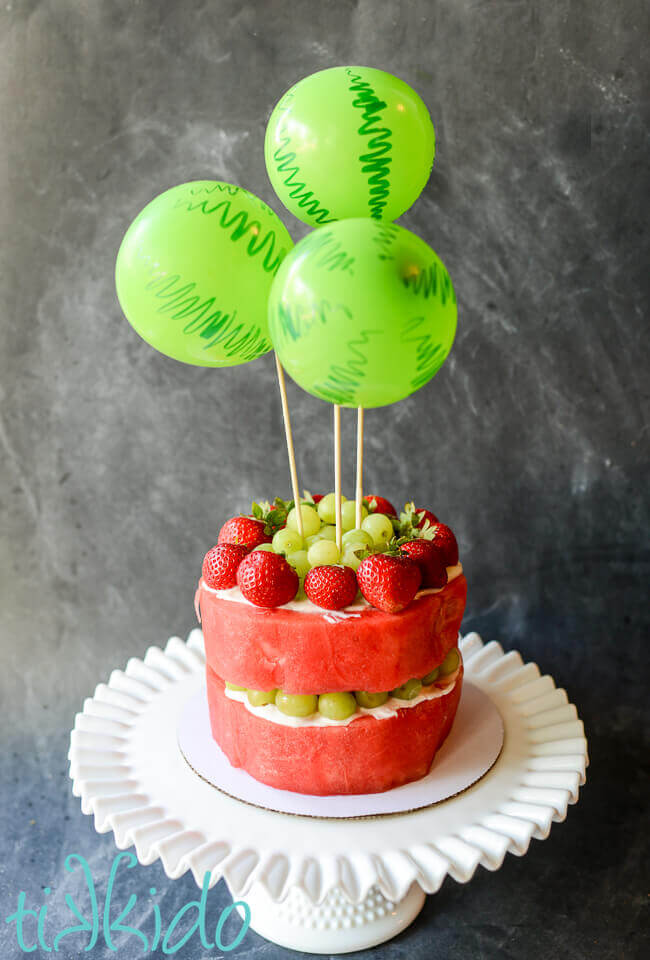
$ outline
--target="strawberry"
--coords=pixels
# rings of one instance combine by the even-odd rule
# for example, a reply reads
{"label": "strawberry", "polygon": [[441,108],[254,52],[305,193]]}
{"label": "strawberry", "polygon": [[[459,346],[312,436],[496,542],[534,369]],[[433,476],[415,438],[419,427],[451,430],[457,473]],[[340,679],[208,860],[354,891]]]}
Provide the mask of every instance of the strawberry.
{"label": "strawberry", "polygon": [[371,513],[377,512],[375,513],[385,514],[391,516],[397,516],[397,512],[393,505],[388,500],[383,497],[374,495],[370,495],[365,498],[369,504]]}
{"label": "strawberry", "polygon": [[265,607],[276,607],[286,604],[295,597],[299,586],[299,577],[282,555],[267,551],[254,550],[241,561],[237,573],[237,583],[244,597],[256,606]]}
{"label": "strawberry", "polygon": [[438,519],[430,510],[423,508],[416,508],[415,512],[418,519],[418,521],[416,525],[418,529],[424,529],[427,522],[432,525],[438,523]]}
{"label": "strawberry", "polygon": [[440,552],[445,566],[453,566],[457,564],[459,560],[459,554],[457,541],[451,528],[444,524],[440,523],[435,523],[432,527],[428,529],[425,535],[427,540],[431,540]]}
{"label": "strawberry", "polygon": [[[323,494],[313,494],[309,491],[305,489],[303,492],[303,498],[302,502],[317,505],[323,498]],[[293,506],[293,500],[292,503]]]}
{"label": "strawberry", "polygon": [[432,512],[424,508],[416,508],[413,502],[406,504],[399,518],[399,532],[402,537],[412,538],[424,535],[431,525],[439,522]]}
{"label": "strawberry", "polygon": [[203,561],[202,572],[203,579],[208,586],[217,589],[226,589],[236,586],[237,580],[237,570],[241,562],[248,552],[248,548],[243,545],[222,543],[208,550]]}
{"label": "strawberry", "polygon": [[421,588],[440,588],[446,585],[448,578],[443,553],[433,541],[418,538],[409,541],[401,545],[400,549],[402,553],[410,557],[419,566],[422,576]]}
{"label": "strawberry", "polygon": [[396,613],[405,608],[412,601],[420,586],[421,574],[419,567],[408,556],[385,553],[371,555],[362,561],[357,571],[357,577],[362,594],[369,603],[385,612]]}
{"label": "strawberry", "polygon": [[265,525],[263,520],[252,517],[238,516],[230,519],[221,527],[218,538],[218,544],[226,543],[246,546],[250,550],[263,543],[270,543],[272,539],[271,535],[265,532]]}
{"label": "strawberry", "polygon": [[354,602],[358,588],[357,580],[354,570],[350,567],[339,565],[323,565],[311,569],[307,575],[304,584],[305,593],[314,604],[325,609],[338,610],[350,605]]}

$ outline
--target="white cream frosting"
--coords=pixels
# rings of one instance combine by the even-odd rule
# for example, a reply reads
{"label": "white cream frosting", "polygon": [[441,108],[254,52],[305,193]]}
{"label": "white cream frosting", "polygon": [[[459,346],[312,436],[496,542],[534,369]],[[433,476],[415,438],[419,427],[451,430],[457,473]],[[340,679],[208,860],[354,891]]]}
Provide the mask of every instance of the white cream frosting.
{"label": "white cream frosting", "polygon": [[[320,614],[328,622],[335,623],[337,621],[360,616],[362,611],[370,606],[364,598],[360,597],[351,605],[337,611],[327,610],[315,605],[309,598],[305,597],[301,599],[295,599],[280,607],[273,609],[292,610],[304,613]],[[251,606],[255,606],[243,596],[238,586],[231,588],[217,590],[208,586],[202,578],[200,585],[206,590],[213,593],[221,599],[247,604]],[[448,584],[463,573],[462,563],[453,566],[447,567]],[[418,591],[415,598],[441,592],[443,588],[429,588]]]}
{"label": "white cream frosting", "polygon": [[358,707],[356,712],[344,720],[333,720],[325,717],[317,712],[306,718],[285,716],[273,703],[258,707],[250,705],[245,692],[231,690],[225,687],[225,693],[228,698],[242,703],[249,712],[268,721],[281,725],[294,727],[325,726],[344,726],[368,714],[378,720],[394,717],[400,709],[409,709],[426,700],[433,700],[447,695],[454,689],[459,672],[460,667],[439,684],[435,683],[424,688],[420,694],[411,700],[402,700],[391,697],[383,705],[373,708]]}

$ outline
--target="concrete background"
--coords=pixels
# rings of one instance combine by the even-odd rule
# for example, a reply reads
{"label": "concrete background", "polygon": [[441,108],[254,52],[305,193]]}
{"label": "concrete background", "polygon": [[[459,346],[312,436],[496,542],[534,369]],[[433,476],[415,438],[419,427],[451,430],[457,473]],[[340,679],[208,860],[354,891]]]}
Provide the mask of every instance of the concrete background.
{"label": "concrete background", "polygon": [[[376,493],[429,506],[457,531],[470,588],[466,625],[540,663],[578,706],[590,737],[592,768],[580,805],[546,842],[492,876],[481,870],[467,888],[448,880],[413,928],[380,953],[388,958],[440,956],[625,957],[647,955],[647,890],[640,878],[648,854],[643,822],[647,750],[648,411],[647,282],[648,252],[648,7],[639,0],[539,3],[466,0],[395,2],[105,2],[13,0],[0,8],[0,451],[0,613],[3,799],[0,803],[2,917],[12,911],[19,889],[36,898],[48,882],[56,894],[67,853],[82,851],[105,878],[114,852],[111,837],[98,838],[70,794],[66,773],[67,733],[85,696],[116,666],[194,625],[192,597],[202,558],[222,521],[257,498],[289,491],[272,355],[246,366],[217,372],[183,366],[149,349],[122,318],[113,290],[113,262],[123,232],[144,203],[169,186],[193,178],[225,179],[248,187],[276,208],[296,240],[307,230],[282,209],[267,181],[263,158],[264,124],[276,100],[296,79],[325,66],[357,62],[390,70],[414,85],[429,107],[438,135],[433,175],[420,200],[400,221],[434,246],[449,268],[459,299],[459,331],[450,359],[435,380],[406,402],[367,415],[367,484]],[[315,492],[332,488],[330,408],[289,385],[302,485]],[[167,914],[194,896],[190,878],[171,884],[155,866],[133,871],[132,890],[163,889]],[[250,933],[236,953],[257,958],[283,955]],[[352,493],[353,414],[344,417],[345,480]],[[2,960],[19,956],[13,927],[1,925]],[[137,942],[119,952],[135,957]]]}

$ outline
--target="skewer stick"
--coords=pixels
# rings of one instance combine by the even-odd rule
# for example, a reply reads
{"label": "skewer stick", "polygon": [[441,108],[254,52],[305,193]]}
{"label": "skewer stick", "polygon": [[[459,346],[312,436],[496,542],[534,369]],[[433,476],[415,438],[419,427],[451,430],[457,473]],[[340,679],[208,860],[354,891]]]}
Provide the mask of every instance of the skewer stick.
{"label": "skewer stick", "polygon": [[335,508],[336,530],[336,543],[340,552],[342,549],[342,522],[341,507],[342,503],[341,486],[341,431],[340,406],[335,404],[334,407],[334,442],[335,476]]}
{"label": "skewer stick", "polygon": [[362,407],[358,407],[357,414],[357,449],[356,472],[355,514],[355,525],[357,529],[361,529],[362,519],[363,479],[363,441],[364,419],[364,411]]}
{"label": "skewer stick", "polygon": [[298,531],[301,537],[304,536],[303,527],[303,520],[302,516],[294,449],[289,411],[286,390],[284,372],[276,352],[275,358],[278,381],[280,390],[287,448],[290,471],[292,491],[296,513]]}

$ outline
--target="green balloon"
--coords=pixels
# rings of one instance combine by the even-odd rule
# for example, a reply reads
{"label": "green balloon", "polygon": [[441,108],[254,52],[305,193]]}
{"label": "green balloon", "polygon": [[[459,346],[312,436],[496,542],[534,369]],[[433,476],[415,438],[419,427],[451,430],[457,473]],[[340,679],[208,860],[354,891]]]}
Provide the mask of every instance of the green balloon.
{"label": "green balloon", "polygon": [[278,216],[261,200],[246,190],[220,181],[199,181],[182,184],[159,195],[143,209],[127,230],[118,253],[116,265],[116,289],[125,316],[140,336],[160,352],[182,362],[207,367],[223,367],[251,361],[272,349],[267,327],[267,304],[270,287],[282,261],[294,244]]}
{"label": "green balloon", "polygon": [[383,71],[366,67],[334,67],[308,76],[289,89],[275,107],[268,123],[265,141],[265,156],[268,175],[280,200],[298,218],[314,228],[344,218],[369,217],[383,221],[393,221],[406,211],[419,196],[429,177],[434,158],[435,133],[427,108],[417,93],[403,81]]}
{"label": "green balloon", "polygon": [[448,272],[436,253],[421,239],[395,224],[381,224],[367,218],[345,220],[309,234],[287,255],[272,286],[269,304],[269,328],[272,342],[285,369],[302,388],[323,400],[349,407],[376,407],[402,400],[420,388],[437,373],[449,353],[455,335],[457,315],[456,299]]}

